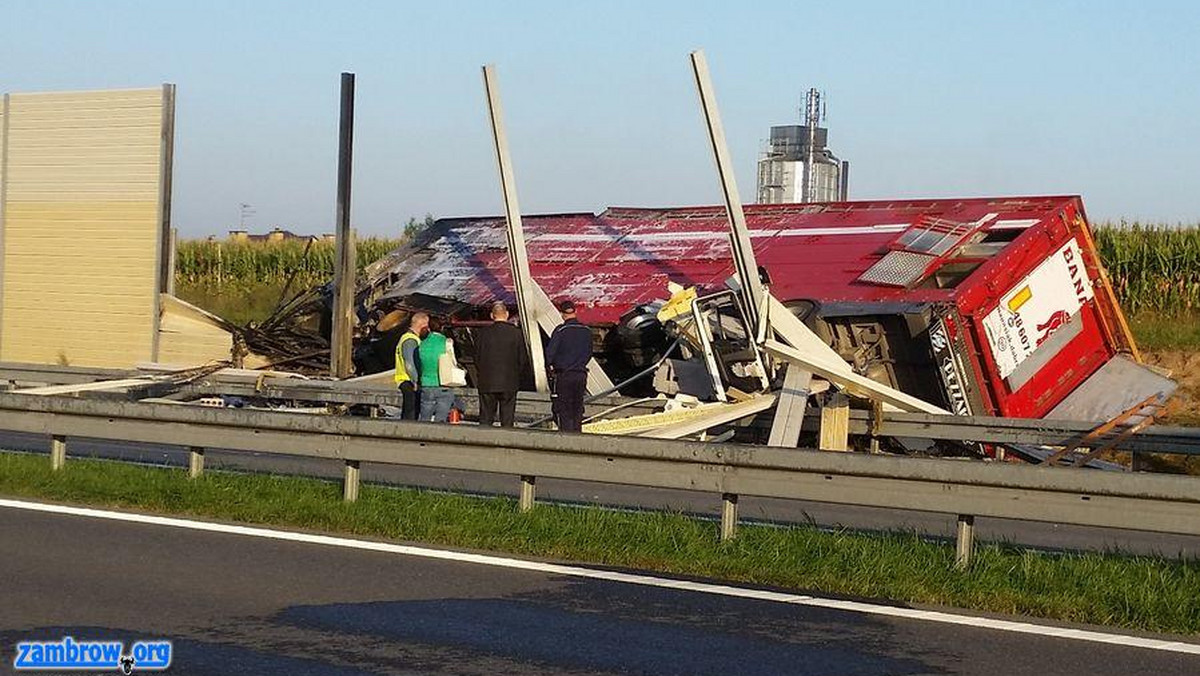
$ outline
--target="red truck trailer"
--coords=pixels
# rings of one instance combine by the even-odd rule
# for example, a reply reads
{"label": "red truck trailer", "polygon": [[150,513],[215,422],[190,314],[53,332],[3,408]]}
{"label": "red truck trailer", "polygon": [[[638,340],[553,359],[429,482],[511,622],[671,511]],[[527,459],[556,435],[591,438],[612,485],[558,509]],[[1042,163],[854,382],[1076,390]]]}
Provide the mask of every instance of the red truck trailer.
{"label": "red truck trailer", "polygon": [[[770,289],[861,373],[959,414],[1104,420],[1155,393],[1169,394],[1175,384],[1143,365],[1095,250],[1081,199],[1076,196],[895,200],[746,206],[745,213],[757,259],[769,279]],[[654,318],[657,301],[666,298],[668,281],[715,292],[733,273],[725,211],[715,207],[611,208],[599,214],[554,214],[524,218],[532,277],[553,297],[569,297],[581,305],[580,318],[594,327],[605,367],[617,376],[651,362],[667,343]],[[382,302],[454,301],[464,314],[497,298],[512,301],[503,217],[443,219],[388,260]]]}

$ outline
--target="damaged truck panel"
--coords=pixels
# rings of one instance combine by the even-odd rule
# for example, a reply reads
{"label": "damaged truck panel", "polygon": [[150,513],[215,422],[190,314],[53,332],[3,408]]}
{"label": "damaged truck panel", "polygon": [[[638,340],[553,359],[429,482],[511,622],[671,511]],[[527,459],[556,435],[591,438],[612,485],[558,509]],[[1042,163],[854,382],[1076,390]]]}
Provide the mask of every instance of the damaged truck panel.
{"label": "damaged truck panel", "polygon": [[[1119,353],[1137,361],[1136,350],[1098,260],[1079,196],[1062,196],[750,205],[744,208],[755,254],[769,281],[771,294],[785,303],[860,373],[961,414],[1044,417]],[[606,368],[649,363],[669,345],[651,317],[671,283],[709,293],[723,289],[733,270],[726,216],[722,207],[611,208],[599,214],[575,213],[524,217],[531,276],[553,297],[568,297],[581,304],[580,317],[597,329],[597,348],[606,354]],[[513,302],[502,217],[441,219],[374,271],[380,299],[404,299],[419,293],[480,308],[497,299]],[[1091,401],[1090,409],[1098,416],[1113,407]],[[1162,387],[1160,380],[1146,379],[1147,387]]]}

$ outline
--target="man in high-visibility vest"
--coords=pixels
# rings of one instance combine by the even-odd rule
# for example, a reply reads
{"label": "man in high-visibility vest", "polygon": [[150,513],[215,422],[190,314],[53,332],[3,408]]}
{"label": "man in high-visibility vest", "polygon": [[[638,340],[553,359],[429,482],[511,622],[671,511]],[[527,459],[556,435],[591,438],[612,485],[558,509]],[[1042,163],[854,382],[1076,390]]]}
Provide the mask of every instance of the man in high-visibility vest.
{"label": "man in high-visibility vest", "polygon": [[417,420],[419,409],[419,372],[417,350],[421,341],[421,335],[429,325],[429,316],[423,312],[415,312],[410,319],[410,327],[401,337],[395,352],[395,374],[394,379],[402,395],[402,420]]}

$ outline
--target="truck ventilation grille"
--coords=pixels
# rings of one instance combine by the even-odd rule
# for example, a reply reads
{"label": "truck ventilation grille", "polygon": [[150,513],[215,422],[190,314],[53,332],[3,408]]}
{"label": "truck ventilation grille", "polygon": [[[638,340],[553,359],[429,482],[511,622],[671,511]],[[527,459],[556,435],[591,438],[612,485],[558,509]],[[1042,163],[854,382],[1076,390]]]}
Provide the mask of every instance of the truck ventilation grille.
{"label": "truck ventilation grille", "polygon": [[898,249],[941,256],[949,253],[980,227],[974,222],[958,222],[932,217],[924,217],[902,234],[896,241],[894,247]]}
{"label": "truck ventilation grille", "polygon": [[924,277],[927,269],[936,260],[938,256],[899,250],[894,250],[889,252],[862,274],[857,280],[884,286],[908,287],[917,283]]}

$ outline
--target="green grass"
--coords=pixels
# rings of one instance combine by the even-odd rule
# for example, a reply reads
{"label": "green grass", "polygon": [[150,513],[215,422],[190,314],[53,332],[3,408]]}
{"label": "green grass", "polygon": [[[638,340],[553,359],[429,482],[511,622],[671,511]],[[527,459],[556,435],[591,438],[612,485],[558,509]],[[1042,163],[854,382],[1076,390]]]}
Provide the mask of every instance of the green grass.
{"label": "green grass", "polygon": [[1176,315],[1142,312],[1129,317],[1129,324],[1139,347],[1146,350],[1187,349],[1200,348],[1200,312],[1193,312]]}
{"label": "green grass", "polygon": [[107,461],[69,460],[65,472],[51,473],[46,457],[0,453],[0,495],[78,503],[510,553],[837,594],[952,606],[1136,629],[1191,634],[1200,633],[1200,562],[1101,554],[1051,554],[1002,545],[982,545],[969,572],[953,569],[953,546],[908,532],[876,534],[830,532],[807,526],[775,527],[745,524],[734,542],[718,543],[714,523],[675,513],[617,511],[545,505],[521,515],[511,499],[477,497],[363,485],[359,502],[344,504],[337,484],[313,479],[211,472],[191,482],[182,470],[153,468]]}
{"label": "green grass", "polygon": [[[291,276],[295,277],[294,288],[301,289],[331,281],[333,275],[335,247],[333,242],[321,241],[310,244],[304,241],[258,242],[188,240],[179,243],[176,260],[176,283],[204,284],[217,287],[249,287],[259,284],[281,284]],[[401,244],[403,239],[366,238],[356,242],[356,257],[359,270],[382,257]]]}
{"label": "green grass", "polygon": [[[275,308],[286,285],[286,281],[262,282],[252,284],[230,283],[219,285],[209,282],[194,282],[177,280],[175,294],[178,298],[202,308],[236,325],[244,326],[251,322],[260,322],[266,319]],[[288,292],[289,297],[308,287],[293,283]]]}

